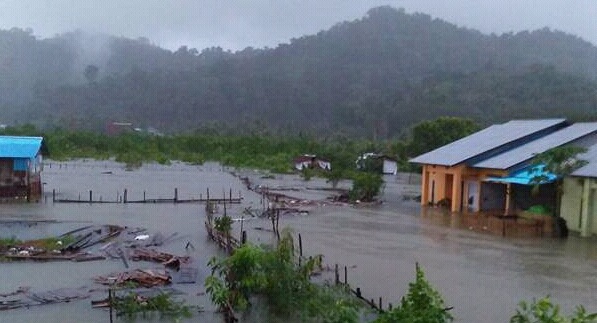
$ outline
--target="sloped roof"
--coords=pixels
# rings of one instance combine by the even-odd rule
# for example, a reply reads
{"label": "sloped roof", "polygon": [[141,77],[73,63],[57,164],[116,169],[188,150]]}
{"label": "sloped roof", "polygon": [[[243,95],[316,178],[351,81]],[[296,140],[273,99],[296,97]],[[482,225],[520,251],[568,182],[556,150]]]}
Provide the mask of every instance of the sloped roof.
{"label": "sloped roof", "polygon": [[42,137],[28,137],[6,136],[0,136],[0,158],[33,158],[37,155],[41,148],[43,139]]}
{"label": "sloped roof", "polygon": [[553,148],[564,145],[588,135],[597,133],[597,121],[590,123],[576,123],[540,138],[475,164],[472,166],[481,168],[502,169],[507,169],[531,159],[537,154],[542,153]]}
{"label": "sloped roof", "polygon": [[594,145],[589,148],[587,152],[579,155],[578,157],[582,160],[587,160],[588,164],[571,173],[572,176],[585,177],[590,177],[597,178],[597,145]]}
{"label": "sloped roof", "polygon": [[535,120],[513,120],[503,124],[493,125],[489,127],[434,150],[411,159],[410,162],[422,164],[430,164],[452,166],[517,140],[534,134],[543,130],[565,123],[566,119],[539,119]]}

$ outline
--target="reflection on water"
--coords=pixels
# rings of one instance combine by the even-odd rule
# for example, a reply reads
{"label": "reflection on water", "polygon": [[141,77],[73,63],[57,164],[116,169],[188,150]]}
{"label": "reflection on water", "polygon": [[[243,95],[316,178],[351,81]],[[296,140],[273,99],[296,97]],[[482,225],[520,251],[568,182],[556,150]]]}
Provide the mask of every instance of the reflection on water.
{"label": "reflection on water", "polygon": [[[335,263],[348,266],[348,281],[361,288],[365,297],[397,303],[414,277],[414,264],[419,261],[431,283],[442,293],[458,322],[507,322],[520,300],[549,295],[569,313],[576,304],[583,304],[591,311],[596,311],[597,296],[591,291],[597,282],[597,241],[572,236],[567,239],[504,237],[483,219],[451,214],[439,209],[421,209],[416,201],[402,199],[403,195],[418,191],[418,185],[387,176],[382,204],[374,207],[314,206],[307,215],[288,215],[281,218],[280,225],[302,235],[305,254],[324,254],[324,262],[332,267]],[[198,284],[174,286],[187,293],[189,303],[204,306],[208,311],[188,321],[220,322],[220,318],[214,314],[201,282],[209,272],[206,264],[210,257],[219,253],[215,245],[208,241],[203,227],[204,209],[200,204],[183,204],[123,205],[53,204],[49,202],[29,205],[0,205],[0,221],[39,220],[50,221],[30,226],[12,221],[0,226],[0,236],[13,235],[21,239],[58,234],[86,224],[112,224],[141,227],[167,234],[178,232],[181,238],[164,247],[164,251],[193,257],[200,271]],[[228,206],[228,213],[240,215],[245,207],[263,208],[260,197],[247,190],[240,181],[216,164],[197,166],[174,165],[170,166],[149,165],[131,172],[112,162],[80,162],[61,168],[55,164],[44,169],[45,193],[55,192],[64,197],[88,196],[88,189],[97,197],[116,199],[126,187],[129,199],[142,199],[143,193],[152,198],[171,198],[176,187],[180,198],[197,198],[209,188],[212,195],[218,197],[231,189],[244,197],[243,204]],[[93,286],[92,276],[124,270],[122,262],[110,260],[90,263],[0,263],[0,293],[10,292],[22,285],[41,290],[65,287]],[[89,300],[66,304],[52,305],[3,312],[0,321],[27,322],[107,322],[107,312],[91,308]],[[273,179],[263,178],[257,173],[248,171],[242,174],[250,177],[254,185],[285,189],[284,193],[298,198],[323,199],[330,192],[313,189],[330,185],[322,179],[305,181],[295,176],[277,176]],[[254,228],[271,228],[267,219],[250,218],[243,222],[250,240],[258,242],[272,242],[272,233]],[[262,322],[262,313],[245,319],[249,322]],[[184,250],[188,241],[195,245],[195,250]],[[153,267],[146,263],[132,263],[141,267]],[[237,221],[232,232],[241,232]],[[341,187],[349,187],[350,183],[340,182]]]}

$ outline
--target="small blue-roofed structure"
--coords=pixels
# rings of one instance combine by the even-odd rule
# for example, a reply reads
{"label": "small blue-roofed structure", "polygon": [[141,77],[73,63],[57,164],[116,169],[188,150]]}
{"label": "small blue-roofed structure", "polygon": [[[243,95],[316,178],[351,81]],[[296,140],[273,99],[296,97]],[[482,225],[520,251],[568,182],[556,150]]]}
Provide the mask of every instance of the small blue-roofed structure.
{"label": "small blue-roofed structure", "polygon": [[42,137],[7,136],[0,136],[0,199],[5,200],[16,200],[39,201],[42,194],[41,174],[43,162],[42,152],[44,144]]}

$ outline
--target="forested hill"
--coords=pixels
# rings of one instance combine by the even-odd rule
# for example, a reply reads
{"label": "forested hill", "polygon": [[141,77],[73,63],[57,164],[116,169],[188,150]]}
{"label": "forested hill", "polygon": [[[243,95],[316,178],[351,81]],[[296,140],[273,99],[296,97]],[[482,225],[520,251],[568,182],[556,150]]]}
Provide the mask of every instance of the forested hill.
{"label": "forested hill", "polygon": [[191,131],[201,127],[219,131],[264,131],[294,134],[309,133],[387,138],[401,134],[415,122],[443,115],[472,117],[482,125],[514,118],[562,116],[587,119],[597,116],[597,47],[575,36],[547,29],[497,35],[487,35],[421,14],[408,14],[399,8],[379,7],[370,10],[362,19],[339,23],[328,30],[291,40],[274,48],[257,49],[249,48],[234,53],[217,48],[198,50],[185,47],[173,52],[159,48],[146,39],[129,39],[72,32],[49,39],[36,39],[31,31],[16,29],[0,31],[0,123],[31,122],[41,126],[60,126],[103,130],[108,121],[128,121],[139,127],[153,127],[166,132]]}

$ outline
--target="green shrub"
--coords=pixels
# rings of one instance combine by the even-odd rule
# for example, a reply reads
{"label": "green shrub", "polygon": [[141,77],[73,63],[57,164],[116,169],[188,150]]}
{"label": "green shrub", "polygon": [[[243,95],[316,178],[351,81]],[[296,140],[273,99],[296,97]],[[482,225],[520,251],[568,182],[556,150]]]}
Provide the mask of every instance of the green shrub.
{"label": "green shrub", "polygon": [[449,311],[449,309],[445,307],[444,302],[441,296],[429,283],[425,278],[423,271],[417,263],[416,265],[416,277],[415,281],[409,284],[409,289],[407,295],[403,297],[399,306],[379,316],[375,323],[438,323],[451,322],[453,318]]}
{"label": "green shrub", "polygon": [[511,317],[510,323],[586,323],[597,322],[597,313],[588,314],[583,306],[578,306],[571,317],[567,318],[561,314],[559,305],[553,303],[548,296],[537,300],[534,299],[530,304],[525,301],[520,301],[516,314]]}
{"label": "green shrub", "polygon": [[381,175],[377,174],[370,173],[364,172],[355,172],[353,176],[353,182],[352,187],[349,193],[349,196],[352,201],[360,200],[361,201],[368,202],[373,201],[374,197],[380,192],[383,182]]}

